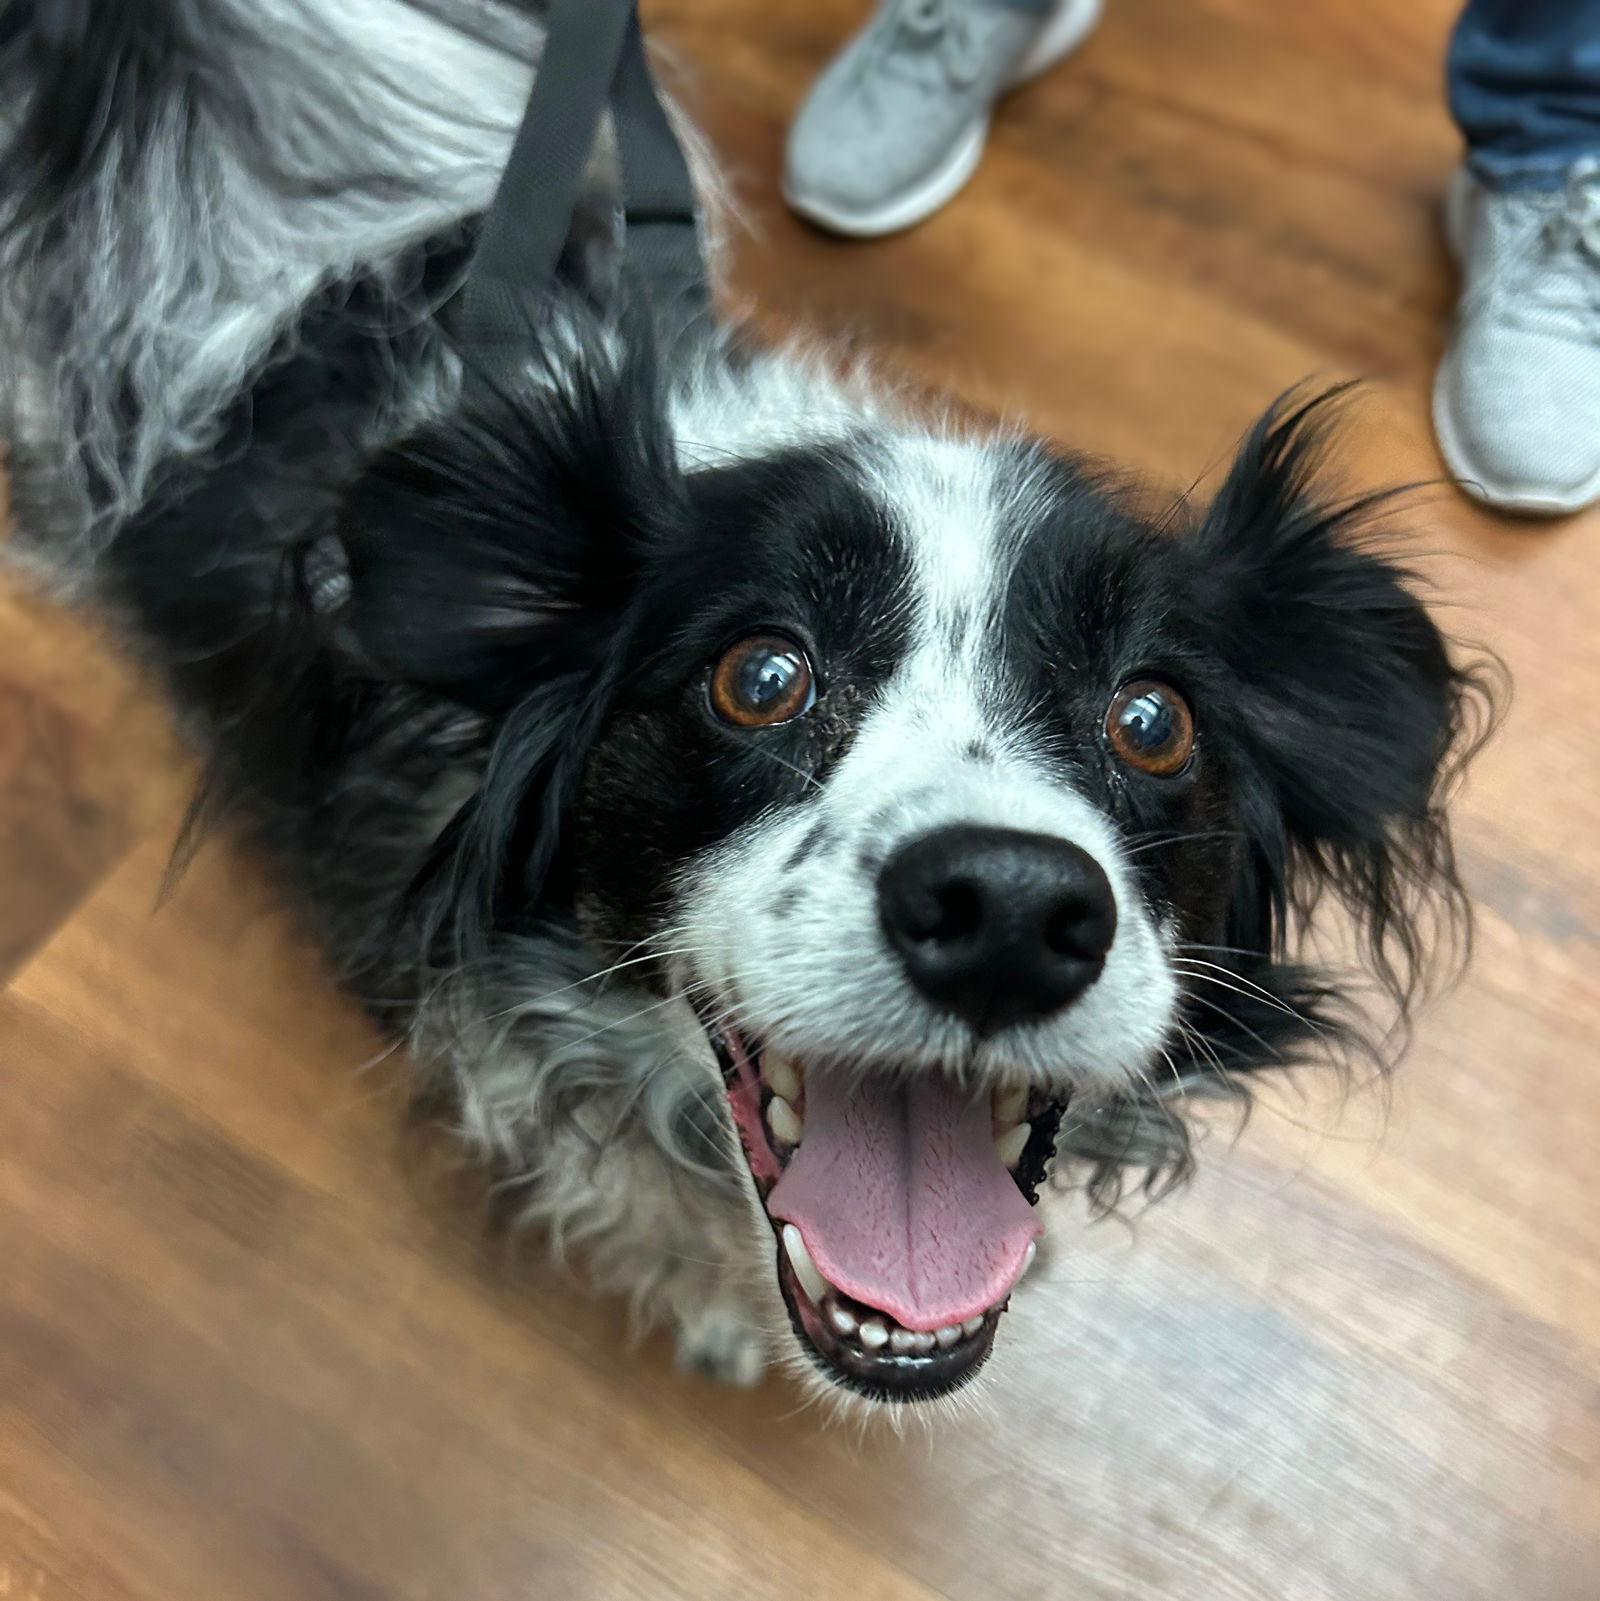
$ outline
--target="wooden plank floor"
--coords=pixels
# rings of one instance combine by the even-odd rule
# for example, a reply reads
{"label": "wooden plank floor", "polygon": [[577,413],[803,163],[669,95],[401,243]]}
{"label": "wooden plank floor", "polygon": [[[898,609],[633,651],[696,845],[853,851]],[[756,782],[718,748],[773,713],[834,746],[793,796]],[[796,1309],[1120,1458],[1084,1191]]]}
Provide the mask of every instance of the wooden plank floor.
{"label": "wooden plank floor", "polygon": [[[627,1350],[615,1309],[586,1300],[534,1257],[512,1262],[474,1227],[471,1182],[399,1134],[397,1071],[351,1006],[332,994],[249,864],[214,846],[166,906],[154,902],[188,772],[151,700],[85,627],[9,590],[0,597],[0,1316],[0,1597],[30,1601],[505,1601],[512,1597],[900,1601],[1597,1601],[1600,1574],[1600,518],[1542,527],[1495,522],[1441,488],[1419,494],[1412,519],[1458,631],[1493,644],[1516,674],[1516,705],[1458,807],[1464,859],[1482,917],[1478,961],[1466,985],[1432,1012],[1390,1093],[1312,1087],[1276,1096],[1237,1143],[1218,1135],[1195,1187],[1135,1220],[1088,1227],[1064,1206],[1046,1267],[1014,1313],[986,1405],[927,1439],[830,1433],[781,1380],[742,1395],[676,1376],[660,1340]],[[806,82],[863,10],[860,0],[652,0],[646,17],[674,47],[751,216],[736,279],[764,323],[876,347],[887,373],[936,383],[1174,484],[1202,477],[1261,405],[1304,375],[1370,377],[1348,450],[1356,482],[1434,478],[1424,399],[1452,290],[1436,209],[1456,149],[1437,85],[1448,0],[1117,0],[1082,56],[1006,104],[976,183],[942,216],[907,238],[852,247],[806,232],[773,203],[783,126]]]}

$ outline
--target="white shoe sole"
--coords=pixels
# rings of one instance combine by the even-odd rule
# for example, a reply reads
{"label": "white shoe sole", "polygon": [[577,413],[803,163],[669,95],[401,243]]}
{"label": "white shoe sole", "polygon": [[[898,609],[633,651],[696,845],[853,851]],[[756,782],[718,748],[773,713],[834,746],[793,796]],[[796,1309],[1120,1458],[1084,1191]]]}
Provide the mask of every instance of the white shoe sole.
{"label": "white shoe sole", "polygon": [[[1495,510],[1525,517],[1556,518],[1570,516],[1600,501],[1600,470],[1576,488],[1560,494],[1544,494],[1497,483],[1474,462],[1462,444],[1447,397],[1452,388],[1456,352],[1453,332],[1435,376],[1431,406],[1436,443],[1452,480],[1465,495]],[[1457,169],[1447,190],[1444,208],[1445,234],[1452,254],[1459,267],[1464,255],[1464,210],[1472,181],[1464,169]]]}
{"label": "white shoe sole", "polygon": [[[990,119],[987,107],[973,122],[936,169],[915,186],[874,207],[852,210],[807,194],[793,186],[785,174],[783,196],[793,211],[827,230],[849,237],[872,238],[903,230],[937,212],[964,187],[978,165],[987,137]],[[1004,84],[1001,93],[1020,87],[1050,69],[1080,45],[1100,20],[1104,0],[1061,0]]]}

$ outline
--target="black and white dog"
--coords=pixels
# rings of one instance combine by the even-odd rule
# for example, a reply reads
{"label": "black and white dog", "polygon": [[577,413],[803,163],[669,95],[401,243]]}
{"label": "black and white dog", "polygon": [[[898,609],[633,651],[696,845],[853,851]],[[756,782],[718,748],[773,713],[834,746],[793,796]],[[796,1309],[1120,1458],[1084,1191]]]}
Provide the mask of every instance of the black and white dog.
{"label": "black and white dog", "polygon": [[518,121],[541,44],[537,8],[493,0],[8,0],[0,15],[0,434],[9,441],[15,558],[113,616],[161,674],[212,763],[206,797],[275,859],[350,988],[411,1046],[428,1084],[558,1247],[578,1249],[598,1284],[673,1324],[684,1361],[747,1383],[776,1355],[877,1401],[938,1397],[977,1371],[1043,1227],[1033,1202],[1056,1157],[1100,1202],[1186,1167],[1183,1100],[1290,1062],[1335,1028],[1340,989],[1287,953],[1325,890],[1352,912],[1373,972],[1404,1006],[1436,923],[1463,910],[1439,800],[1478,695],[1398,571],[1353,537],[1367,509],[1318,497],[1315,405],[1279,407],[1251,433],[1210,508],[1149,515],[1105,477],[1031,439],[930,423],[807,357],[716,334],[664,347],[606,250],[613,204],[602,147],[583,206],[592,223],[553,303],[529,308],[539,354],[507,385],[464,386],[450,303]]}

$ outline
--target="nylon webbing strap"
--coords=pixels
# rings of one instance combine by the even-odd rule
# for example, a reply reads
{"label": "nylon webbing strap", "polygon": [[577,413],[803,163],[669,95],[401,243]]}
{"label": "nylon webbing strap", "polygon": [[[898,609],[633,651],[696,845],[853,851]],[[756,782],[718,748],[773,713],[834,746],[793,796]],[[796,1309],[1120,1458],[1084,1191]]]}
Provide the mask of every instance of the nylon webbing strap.
{"label": "nylon webbing strap", "polygon": [[526,110],[461,291],[459,334],[469,354],[492,367],[514,359],[530,334],[525,306],[552,283],[572,222],[604,108],[612,106],[622,174],[625,260],[673,322],[687,321],[709,306],[694,195],[688,167],[650,77],[634,0],[552,0],[544,49]]}
{"label": "nylon webbing strap", "polygon": [[630,4],[628,26],[613,88],[612,107],[622,165],[627,254],[659,299],[687,317],[708,310],[710,303],[694,188],[689,168],[651,77],[635,4]]}

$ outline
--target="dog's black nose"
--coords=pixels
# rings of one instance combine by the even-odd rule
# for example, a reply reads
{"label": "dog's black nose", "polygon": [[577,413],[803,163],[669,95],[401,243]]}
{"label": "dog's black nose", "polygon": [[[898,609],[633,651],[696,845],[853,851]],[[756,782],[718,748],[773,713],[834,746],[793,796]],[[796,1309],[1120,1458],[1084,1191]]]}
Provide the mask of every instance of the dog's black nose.
{"label": "dog's black nose", "polygon": [[1116,901],[1105,871],[1087,851],[1063,839],[1020,831],[957,825],[929,834],[899,849],[882,868],[877,886],[882,927],[915,986],[929,999],[984,1034],[1053,1013],[1077,998],[1099,976],[1116,930]]}

